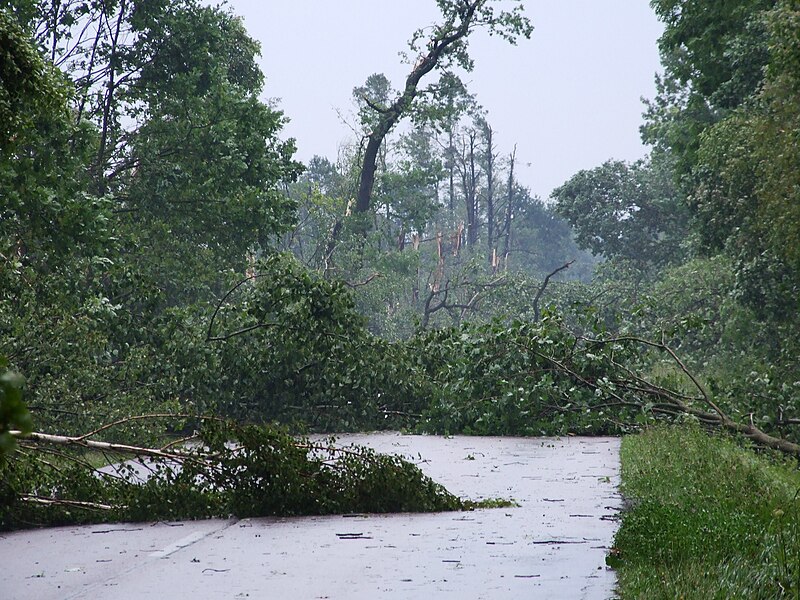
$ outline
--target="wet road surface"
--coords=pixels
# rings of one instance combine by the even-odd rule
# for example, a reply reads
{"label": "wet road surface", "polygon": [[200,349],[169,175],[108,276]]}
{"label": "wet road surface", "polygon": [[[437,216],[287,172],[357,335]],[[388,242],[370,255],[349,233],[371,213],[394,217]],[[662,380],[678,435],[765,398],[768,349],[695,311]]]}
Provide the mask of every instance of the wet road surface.
{"label": "wet road surface", "polygon": [[498,438],[411,436],[392,434],[340,435],[340,443],[354,442],[406,456],[455,494],[473,499],[501,497],[514,499],[521,506],[468,512],[402,515],[363,515],[123,524],[70,527],[0,534],[0,598],[7,600],[272,599],[316,599],[349,600],[442,598],[447,599],[613,599],[615,578],[604,562],[616,527],[616,516],[621,504],[617,491],[619,439],[609,438]]}

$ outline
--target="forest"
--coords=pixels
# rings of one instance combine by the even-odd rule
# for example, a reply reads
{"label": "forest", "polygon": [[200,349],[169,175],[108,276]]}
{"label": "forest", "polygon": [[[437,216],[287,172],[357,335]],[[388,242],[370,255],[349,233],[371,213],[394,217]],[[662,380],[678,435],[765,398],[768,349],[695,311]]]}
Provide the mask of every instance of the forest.
{"label": "forest", "polygon": [[[490,116],[464,82],[473,65],[468,42],[474,31],[489,31],[497,44],[522,42],[534,32],[520,2],[437,0],[441,21],[411,34],[405,78],[399,90],[380,72],[353,83],[354,132],[338,155],[297,162],[295,142],[282,136],[287,117],[265,94],[257,44],[231,9],[192,0],[0,0],[0,528],[95,520],[107,508],[115,518],[140,518],[169,496],[172,516],[330,512],[349,506],[336,491],[364,485],[405,491],[392,506],[362,506],[356,510],[441,509],[460,502],[401,463],[365,452],[343,457],[341,468],[315,480],[330,491],[302,491],[300,472],[326,468],[299,448],[295,435],[388,429],[439,434],[510,435],[629,434],[666,422],[728,433],[796,459],[800,454],[800,7],[795,0],[651,0],[663,26],[658,94],[646,102],[640,133],[651,152],[634,163],[611,160],[576,174],[543,199],[517,181],[516,143],[497,140]],[[183,474],[166,472],[143,491],[91,476],[93,463],[129,449],[185,464]],[[266,507],[232,475],[245,459],[224,450],[232,437],[251,448],[251,464],[270,465],[288,482],[285,495]],[[234,465],[223,473],[208,461],[208,450]],[[204,448],[182,451],[180,444],[194,438]]]}

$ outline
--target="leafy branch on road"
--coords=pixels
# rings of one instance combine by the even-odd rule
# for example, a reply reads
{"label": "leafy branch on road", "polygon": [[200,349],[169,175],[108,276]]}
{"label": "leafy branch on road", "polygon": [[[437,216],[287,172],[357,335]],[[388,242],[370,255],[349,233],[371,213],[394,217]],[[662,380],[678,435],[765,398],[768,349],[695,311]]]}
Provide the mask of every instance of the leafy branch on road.
{"label": "leafy branch on road", "polygon": [[183,438],[181,445],[168,444],[158,448],[114,443],[87,437],[15,432],[19,445],[12,458],[0,466],[0,529],[53,524],[128,520],[132,521],[212,517],[322,514],[364,512],[396,512],[457,510],[470,506],[422,473],[417,466],[397,456],[382,455],[362,446],[337,446],[334,438],[315,440],[294,437],[282,429],[270,426],[239,425],[214,419],[204,420],[192,443]]}

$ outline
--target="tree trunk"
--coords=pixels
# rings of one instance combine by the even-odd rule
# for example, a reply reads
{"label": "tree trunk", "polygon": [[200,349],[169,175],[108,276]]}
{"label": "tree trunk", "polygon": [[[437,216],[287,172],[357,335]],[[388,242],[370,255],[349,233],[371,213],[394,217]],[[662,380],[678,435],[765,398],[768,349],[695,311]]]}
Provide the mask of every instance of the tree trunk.
{"label": "tree trunk", "polygon": [[119,40],[127,9],[127,0],[121,0],[119,12],[111,41],[111,54],[109,60],[109,71],[104,100],[101,130],[94,173],[97,193],[102,196],[107,192],[106,163],[109,158],[109,147],[111,143],[108,138],[111,134],[114,102],[118,84],[116,79],[117,71],[117,55]]}
{"label": "tree trunk", "polygon": [[479,225],[477,183],[478,176],[476,168],[475,146],[476,138],[476,134],[474,131],[469,134],[469,149],[467,155],[467,163],[464,170],[465,184],[465,200],[467,204],[467,243],[471,248],[477,245]]}
{"label": "tree trunk", "polygon": [[513,214],[514,190],[515,183],[514,178],[515,157],[516,153],[516,145],[509,158],[509,163],[510,161],[505,217],[503,228],[504,242],[502,257],[504,262],[504,267],[507,271],[511,244],[511,229]]}
{"label": "tree trunk", "polygon": [[355,210],[361,214],[370,210],[379,150],[386,136],[401,118],[405,116],[418,92],[417,88],[421,79],[436,67],[439,60],[453,45],[469,34],[477,10],[484,4],[486,0],[472,0],[467,3],[460,2],[457,11],[457,22],[454,14],[447,24],[436,29],[440,32],[427,43],[427,53],[420,56],[411,73],[407,76],[405,86],[401,93],[389,107],[383,107],[367,102],[370,107],[381,115],[378,124],[370,134],[363,158]]}
{"label": "tree trunk", "polygon": [[495,158],[493,140],[493,130],[487,123],[484,131],[486,147],[485,152],[486,174],[486,207],[488,263],[494,270],[496,267],[495,226],[494,187],[494,174]]}
{"label": "tree trunk", "polygon": [[477,220],[477,175],[475,167],[474,145],[475,141],[475,134],[473,130],[462,138],[462,148],[459,157],[458,168],[463,197],[466,222],[466,243],[469,248],[477,242],[477,232],[476,228]]}
{"label": "tree trunk", "polygon": [[449,180],[449,203],[448,207],[451,214],[455,211],[455,157],[454,134],[454,125],[452,125],[448,132],[448,159],[447,164]]}

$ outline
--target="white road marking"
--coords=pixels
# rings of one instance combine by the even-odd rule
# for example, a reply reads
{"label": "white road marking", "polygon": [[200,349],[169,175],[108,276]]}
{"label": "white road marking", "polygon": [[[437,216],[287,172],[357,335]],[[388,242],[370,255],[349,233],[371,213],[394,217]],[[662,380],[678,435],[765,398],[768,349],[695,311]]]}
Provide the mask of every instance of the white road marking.
{"label": "white road marking", "polygon": [[215,532],[213,531],[199,531],[188,535],[158,551],[151,553],[148,557],[155,558],[164,558],[181,549],[189,546]]}

